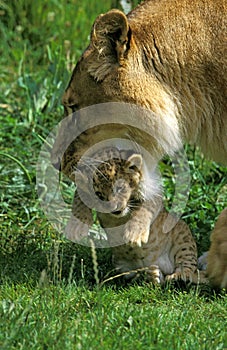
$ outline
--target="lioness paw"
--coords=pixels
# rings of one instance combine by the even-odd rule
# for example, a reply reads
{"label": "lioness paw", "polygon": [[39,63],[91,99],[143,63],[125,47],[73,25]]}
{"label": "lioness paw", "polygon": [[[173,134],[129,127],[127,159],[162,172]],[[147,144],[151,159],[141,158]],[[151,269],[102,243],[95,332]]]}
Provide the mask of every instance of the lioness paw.
{"label": "lioness paw", "polygon": [[227,207],[220,214],[216,223],[213,231],[211,235],[211,246],[208,252],[207,261],[207,274],[211,283],[214,287],[221,288],[225,288],[227,291]]}

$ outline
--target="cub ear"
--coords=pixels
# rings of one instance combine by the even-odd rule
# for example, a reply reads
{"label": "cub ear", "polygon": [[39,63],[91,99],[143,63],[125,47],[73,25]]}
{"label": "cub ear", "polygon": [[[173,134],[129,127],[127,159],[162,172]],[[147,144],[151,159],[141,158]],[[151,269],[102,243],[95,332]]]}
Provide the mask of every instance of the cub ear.
{"label": "cub ear", "polygon": [[96,72],[95,77],[98,81],[103,79],[102,74],[108,75],[108,69],[112,64],[116,63],[121,64],[125,57],[125,55],[128,50],[130,45],[131,33],[128,22],[127,18],[123,12],[119,10],[115,9],[111,10],[105,14],[98,16],[93,26],[91,37],[91,41],[92,45],[98,52],[98,58],[93,70],[97,69],[99,65],[103,64],[105,66],[105,70]]}
{"label": "cub ear", "polygon": [[142,156],[139,154],[135,154],[131,155],[127,160],[128,164],[128,170],[135,170],[135,168],[139,170],[143,169],[142,168],[143,160],[142,161]]}

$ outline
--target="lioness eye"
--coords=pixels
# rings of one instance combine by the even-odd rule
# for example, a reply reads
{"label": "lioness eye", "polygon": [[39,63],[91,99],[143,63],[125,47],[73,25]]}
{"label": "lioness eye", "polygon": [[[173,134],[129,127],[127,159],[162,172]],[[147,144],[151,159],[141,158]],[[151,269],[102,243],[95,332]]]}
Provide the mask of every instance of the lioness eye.
{"label": "lioness eye", "polygon": [[79,109],[79,105],[77,104],[75,104],[68,107],[72,110],[73,113],[77,111]]}

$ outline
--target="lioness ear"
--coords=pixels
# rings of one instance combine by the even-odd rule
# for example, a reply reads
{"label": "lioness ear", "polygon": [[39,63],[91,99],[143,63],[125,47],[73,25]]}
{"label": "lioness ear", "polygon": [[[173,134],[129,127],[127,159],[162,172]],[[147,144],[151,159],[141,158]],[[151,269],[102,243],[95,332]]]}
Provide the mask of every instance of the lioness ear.
{"label": "lioness ear", "polygon": [[94,45],[98,50],[101,55],[103,51],[111,53],[116,55],[115,56],[119,62],[124,58],[124,54],[127,50],[127,46],[130,39],[128,34],[129,32],[129,27],[127,18],[124,13],[119,10],[111,10],[105,14],[100,15],[96,20],[94,24],[91,39]]}
{"label": "lioness ear", "polygon": [[131,155],[127,160],[128,164],[128,170],[135,170],[135,168],[138,168],[136,169],[141,170],[143,161],[142,160],[142,156],[139,154],[135,154]]}
{"label": "lioness ear", "polygon": [[[91,42],[94,48],[97,49],[99,55],[97,60],[94,64],[90,72],[98,80],[102,80],[104,76],[108,74],[108,71],[115,62],[121,64],[125,57],[126,52],[129,49],[131,34],[127,18],[124,13],[119,10],[111,10],[105,14],[98,16],[93,26],[91,37]],[[101,69],[100,64],[104,65],[106,69]]]}

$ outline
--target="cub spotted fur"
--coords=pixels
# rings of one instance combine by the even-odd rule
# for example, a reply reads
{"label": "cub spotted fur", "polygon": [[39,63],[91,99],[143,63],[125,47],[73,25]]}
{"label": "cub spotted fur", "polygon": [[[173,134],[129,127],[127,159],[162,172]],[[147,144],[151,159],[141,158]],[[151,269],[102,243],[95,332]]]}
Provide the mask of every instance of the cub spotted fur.
{"label": "cub spotted fur", "polygon": [[[195,242],[187,225],[182,221],[177,222],[167,235],[163,228],[169,214],[162,208],[160,197],[157,196],[157,200],[149,203],[150,208],[145,207],[144,215],[137,215],[137,212],[143,205],[145,195],[144,178],[142,167],[142,157],[138,154],[128,151],[120,151],[115,148],[109,148],[94,155],[92,159],[89,163],[80,168],[80,172],[75,174],[77,180],[80,186],[86,193],[81,197],[91,205],[92,200],[90,196],[92,186],[95,194],[101,201],[104,204],[102,212],[98,212],[98,217],[102,227],[105,229],[110,245],[113,246],[113,261],[117,270],[124,273],[140,269],[147,268],[147,276],[148,280],[159,283],[164,283],[165,280],[180,279],[197,283],[202,283],[207,282],[204,273],[198,274],[197,267],[197,250]],[[139,246],[133,246],[122,241],[128,229],[128,224],[137,233],[138,238],[143,234],[144,222],[149,225],[149,234],[147,242]],[[92,222],[86,219],[84,204],[76,193],[75,195],[73,209],[73,213],[75,220],[80,219],[88,225]],[[75,240],[79,240],[81,232],[81,227],[70,222],[68,229],[68,238]],[[92,178],[89,177],[88,172],[92,166]],[[128,278],[133,276],[129,273]],[[145,186],[149,186],[148,181]],[[160,196],[160,191],[156,191]],[[152,212],[152,222],[150,218]]]}
{"label": "cub spotted fur", "polygon": [[[196,283],[209,283],[205,275],[204,271],[198,271],[197,264],[197,248],[189,227],[181,220],[166,234],[163,230],[163,226],[167,218],[168,214],[163,208],[150,227],[150,233],[148,243],[142,245],[142,247],[132,247],[126,244],[113,248],[113,262],[116,268],[121,272],[126,272],[135,271],[140,269],[147,268],[146,276],[149,281],[162,284],[166,281],[179,280]],[[129,273],[128,277],[132,277],[134,275]]]}

